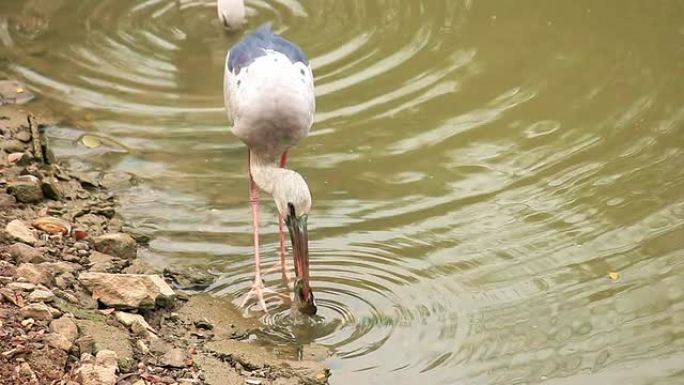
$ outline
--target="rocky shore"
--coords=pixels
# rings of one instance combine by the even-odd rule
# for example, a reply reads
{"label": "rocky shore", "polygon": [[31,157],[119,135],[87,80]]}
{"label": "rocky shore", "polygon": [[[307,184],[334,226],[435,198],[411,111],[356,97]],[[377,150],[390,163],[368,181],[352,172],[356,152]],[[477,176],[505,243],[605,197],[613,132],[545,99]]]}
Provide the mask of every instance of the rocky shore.
{"label": "rocky shore", "polygon": [[[106,188],[134,181],[129,175],[95,175],[73,172],[61,165],[51,154],[44,137],[48,125],[30,112],[30,105],[16,105],[26,91],[21,83],[0,81],[0,180],[0,384],[137,385],[150,384],[267,385],[326,384],[330,372],[321,362],[327,355],[324,348],[304,345],[294,354],[260,344],[254,333],[261,327],[255,320],[244,318],[228,299],[201,294],[191,295],[169,284],[184,278],[172,272],[159,272],[139,259],[137,251],[148,240],[127,227],[117,212],[117,199]],[[7,95],[8,89],[14,93],[14,99]]]}

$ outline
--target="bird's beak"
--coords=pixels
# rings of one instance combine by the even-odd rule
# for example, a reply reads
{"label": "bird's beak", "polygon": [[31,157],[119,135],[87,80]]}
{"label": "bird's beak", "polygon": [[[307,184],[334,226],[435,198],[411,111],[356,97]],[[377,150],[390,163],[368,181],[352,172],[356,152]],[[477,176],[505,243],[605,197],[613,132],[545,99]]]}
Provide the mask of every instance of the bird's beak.
{"label": "bird's beak", "polygon": [[309,281],[309,255],[308,248],[307,215],[302,215],[298,217],[295,212],[294,205],[288,204],[288,210],[289,212],[286,218],[286,224],[288,228],[291,240],[293,250],[295,271],[294,296],[295,304],[300,312],[310,315],[315,315],[317,310],[314,302],[314,298]]}

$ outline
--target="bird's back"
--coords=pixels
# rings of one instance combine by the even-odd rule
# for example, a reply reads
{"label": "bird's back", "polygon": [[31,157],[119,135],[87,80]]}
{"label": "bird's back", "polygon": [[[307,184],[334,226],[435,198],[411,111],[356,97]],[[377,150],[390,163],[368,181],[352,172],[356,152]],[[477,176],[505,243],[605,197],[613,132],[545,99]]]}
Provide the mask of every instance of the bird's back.
{"label": "bird's back", "polygon": [[289,147],[308,134],[312,124],[315,106],[313,84],[313,76],[308,60],[300,47],[272,32],[268,23],[244,38],[229,50],[226,61],[224,84],[224,93],[229,115],[233,121],[233,133],[251,147],[273,147],[279,150]]}

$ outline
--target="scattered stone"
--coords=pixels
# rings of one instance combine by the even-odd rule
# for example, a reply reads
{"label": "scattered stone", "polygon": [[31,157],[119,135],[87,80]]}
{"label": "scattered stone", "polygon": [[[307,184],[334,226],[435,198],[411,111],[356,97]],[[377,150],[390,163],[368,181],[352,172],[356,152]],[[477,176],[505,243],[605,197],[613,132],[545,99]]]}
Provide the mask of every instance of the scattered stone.
{"label": "scattered stone", "polygon": [[100,350],[95,359],[89,353],[82,354],[80,366],[76,371],[76,376],[81,385],[115,385],[117,381],[116,373],[118,369],[117,363],[118,359],[116,352],[108,350]]}
{"label": "scattered stone", "polygon": [[136,258],[136,242],[130,235],[123,233],[112,233],[99,236],[94,238],[95,248],[98,251],[116,257],[132,260]]}
{"label": "scattered stone", "polygon": [[133,179],[133,175],[123,172],[112,172],[110,173],[105,173],[100,183],[104,187],[110,190],[114,189],[123,188],[131,186]]}
{"label": "scattered stone", "polygon": [[188,366],[186,362],[186,354],[182,349],[176,348],[170,350],[161,357],[159,363],[160,365],[169,367],[182,368]]}
{"label": "scattered stone", "polygon": [[130,265],[123,270],[123,273],[130,274],[141,274],[146,275],[153,274],[157,274],[158,272],[154,267],[140,259],[141,258],[136,258]]}
{"label": "scattered stone", "polygon": [[86,250],[78,250],[81,252],[90,253],[89,260],[91,264],[89,271],[94,272],[116,272],[121,271],[121,269],[126,263],[126,261],[122,259],[113,257],[109,255],[96,251],[90,252]]}
{"label": "scattered stone", "polygon": [[150,332],[156,334],[156,332],[145,320],[142,315],[129,313],[120,311],[116,311],[114,314],[115,318],[122,324],[130,328],[136,334],[142,335],[144,336],[149,335]]}
{"label": "scattered stone", "polygon": [[11,140],[7,140],[3,141],[2,146],[2,150],[3,150],[8,153],[19,153],[23,152],[25,148],[25,144],[18,140],[14,139],[9,139]]}
{"label": "scattered stone", "polygon": [[62,261],[58,262],[46,262],[39,265],[43,267],[50,273],[54,275],[58,275],[73,274],[83,269],[81,265],[77,263]]}
{"label": "scattered stone", "polygon": [[17,375],[23,380],[25,384],[38,384],[38,380],[36,375],[28,363],[24,362],[15,368]]}
{"label": "scattered stone", "polygon": [[56,200],[60,200],[63,196],[62,192],[56,179],[52,177],[46,177],[41,182],[41,186],[44,196],[49,199]]}
{"label": "scattered stone", "polygon": [[39,179],[32,175],[25,175],[18,177],[16,181],[9,184],[8,191],[10,193],[20,202],[29,203],[37,203],[42,201],[44,197],[41,185]]}
{"label": "scattered stone", "polygon": [[94,338],[90,335],[85,335],[75,340],[75,343],[78,348],[80,353],[83,354],[85,353],[92,354],[94,350]]}
{"label": "scattered stone", "polygon": [[72,227],[70,223],[60,218],[52,217],[47,216],[35,219],[32,223],[33,227],[48,233],[51,234],[61,234],[66,235],[70,233]]}
{"label": "scattered stone", "polygon": [[52,321],[49,326],[51,332],[59,335],[64,337],[69,343],[69,349],[62,349],[68,352],[78,336],[78,330],[76,325],[71,317],[66,315]]}
{"label": "scattered stone", "polygon": [[26,304],[21,294],[15,292],[7,288],[0,288],[0,293],[1,297],[0,298],[3,298],[18,307],[22,307],[26,305]]}
{"label": "scattered stone", "polygon": [[9,262],[2,260],[0,260],[0,279],[9,280],[11,281],[11,277],[12,277],[16,275],[16,269],[15,265]]}
{"label": "scattered stone", "polygon": [[86,272],[88,273],[80,273],[79,280],[86,288],[90,290],[94,297],[107,306],[120,309],[141,308],[153,308],[158,304],[163,306],[172,302],[175,296],[174,292],[159,276],[153,275],[115,274]]}
{"label": "scattered stone", "polygon": [[40,302],[48,303],[54,301],[55,297],[54,293],[48,290],[35,290],[29,294],[27,298],[29,302],[33,303]]}
{"label": "scattered stone", "polygon": [[136,346],[141,353],[143,354],[147,354],[151,351],[150,350],[146,343],[141,339],[140,339],[136,341]]}
{"label": "scattered stone", "polygon": [[39,263],[47,261],[47,259],[44,255],[44,251],[40,249],[33,247],[23,243],[16,243],[11,245],[7,250],[15,262],[20,263]]}
{"label": "scattered stone", "polygon": [[32,283],[26,282],[12,282],[8,284],[7,283],[6,287],[12,290],[17,291],[32,291],[36,289],[36,285]]}
{"label": "scattered stone", "polygon": [[210,274],[205,270],[192,266],[175,266],[164,269],[164,276],[171,279],[177,287],[188,290],[199,289],[203,289],[210,285],[214,280],[215,277]]}
{"label": "scattered stone", "polygon": [[18,277],[21,277],[32,283],[37,285],[42,284],[46,286],[50,286],[51,282],[53,281],[53,277],[45,266],[42,264],[22,263],[17,269],[16,273]]}
{"label": "scattered stone", "polygon": [[92,187],[98,187],[99,183],[100,173],[96,171],[89,171],[91,172],[83,171],[72,171],[71,174],[72,177],[80,181],[83,187],[87,188]]}
{"label": "scattered stone", "polygon": [[68,340],[65,336],[58,334],[54,333],[50,333],[45,336],[45,339],[49,346],[58,349],[62,350],[66,352],[69,352],[73,346],[73,343]]}
{"label": "scattered stone", "polygon": [[16,240],[30,245],[34,245],[38,240],[35,235],[33,231],[24,223],[20,220],[16,219],[10,222],[6,225],[5,230],[8,235],[10,239]]}
{"label": "scattered stone", "polygon": [[16,199],[11,195],[4,193],[0,192],[0,208],[10,207],[14,205],[16,203]]}
{"label": "scattered stone", "polygon": [[32,318],[36,320],[50,320],[53,318],[53,314],[48,306],[43,303],[34,303],[25,306],[20,309],[18,314],[20,319]]}

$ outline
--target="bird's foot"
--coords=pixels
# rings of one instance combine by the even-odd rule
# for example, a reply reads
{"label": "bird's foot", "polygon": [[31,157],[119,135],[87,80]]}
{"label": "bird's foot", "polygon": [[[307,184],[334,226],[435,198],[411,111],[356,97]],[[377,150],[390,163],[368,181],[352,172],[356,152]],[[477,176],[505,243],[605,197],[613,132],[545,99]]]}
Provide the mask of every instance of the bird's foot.
{"label": "bird's foot", "polygon": [[255,297],[265,313],[268,313],[268,310],[264,296],[265,293],[269,293],[274,294],[281,297],[289,298],[288,296],[284,295],[264,286],[263,281],[259,279],[254,281],[251,290],[247,293],[241,305],[241,308],[244,308],[248,301],[253,297]]}

